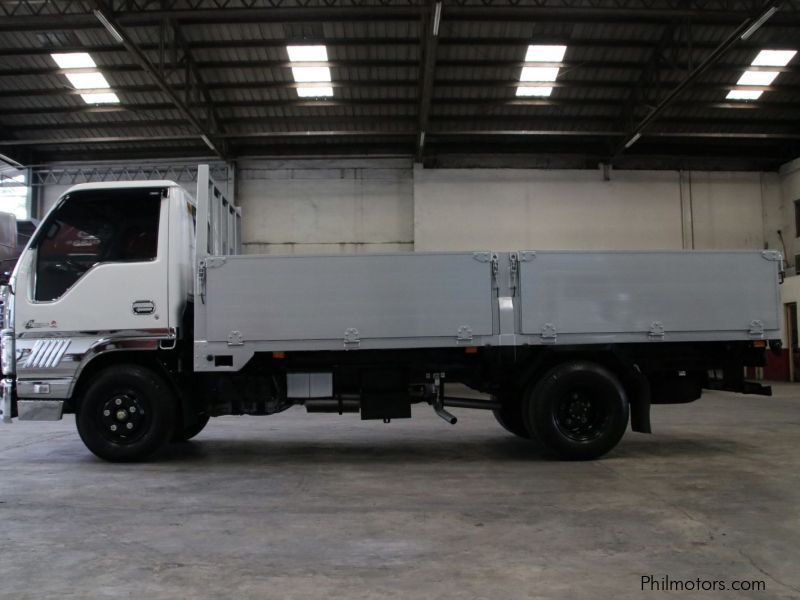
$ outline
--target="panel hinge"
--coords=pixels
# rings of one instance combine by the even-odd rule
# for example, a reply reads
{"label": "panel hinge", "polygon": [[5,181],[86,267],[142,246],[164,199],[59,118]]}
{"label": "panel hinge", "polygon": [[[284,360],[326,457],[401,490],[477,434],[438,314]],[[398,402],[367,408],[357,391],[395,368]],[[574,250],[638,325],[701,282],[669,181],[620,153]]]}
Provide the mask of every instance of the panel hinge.
{"label": "panel hinge", "polygon": [[227,346],[240,346],[244,345],[243,337],[240,331],[236,330],[230,332],[227,338]]}
{"label": "panel hinge", "polygon": [[542,326],[541,333],[541,337],[544,342],[552,343],[556,342],[557,338],[557,329],[555,325],[551,323],[546,323]]}
{"label": "panel hinge", "polygon": [[357,348],[360,344],[360,336],[359,331],[355,328],[347,328],[344,333],[344,337],[343,340],[345,349]]}
{"label": "panel hinge", "polygon": [[221,256],[212,256],[205,259],[207,268],[215,268],[223,266],[226,263],[227,257]]}
{"label": "panel hinge", "polygon": [[648,336],[651,338],[664,338],[665,334],[665,329],[663,323],[659,321],[652,322],[648,331]]}
{"label": "panel hinge", "polygon": [[491,264],[492,281],[493,287],[498,287],[497,280],[497,276],[499,269],[499,262],[497,253],[485,252],[474,252],[472,258],[480,262],[489,263]]}
{"label": "panel hinge", "polygon": [[764,326],[762,320],[752,320],[749,327],[748,334],[753,337],[764,338]]}
{"label": "panel hinge", "polygon": [[510,265],[509,274],[509,287],[512,292],[516,291],[517,286],[519,270],[519,255],[515,252],[509,253],[509,261]]}
{"label": "panel hinge", "polygon": [[458,328],[457,335],[457,342],[471,342],[473,339],[473,332],[471,327],[463,325]]}

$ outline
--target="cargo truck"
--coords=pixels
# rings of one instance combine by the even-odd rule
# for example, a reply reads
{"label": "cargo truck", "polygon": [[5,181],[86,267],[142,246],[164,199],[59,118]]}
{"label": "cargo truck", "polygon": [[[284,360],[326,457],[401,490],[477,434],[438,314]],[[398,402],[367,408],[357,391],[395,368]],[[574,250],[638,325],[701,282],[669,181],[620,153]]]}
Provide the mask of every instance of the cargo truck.
{"label": "cargo truck", "polygon": [[[776,251],[509,251],[417,252],[388,254],[289,256],[241,254],[241,212],[210,177],[208,166],[200,165],[195,196],[172,181],[80,184],[67,191],[47,214],[24,251],[3,294],[6,327],[2,332],[2,420],[55,420],[74,412],[79,435],[91,452],[112,462],[147,459],[168,443],[192,439],[217,415],[272,415],[299,403],[309,412],[356,413],[386,423],[411,416],[411,405],[428,405],[450,425],[457,421],[451,409],[490,410],[502,427],[559,459],[597,459],[615,447],[627,429],[650,433],[650,404],[692,402],[707,388],[769,395],[769,388],[744,379],[744,368],[763,365],[768,348],[780,345],[779,296],[782,256]],[[484,400],[452,394],[455,382],[482,393]]]}

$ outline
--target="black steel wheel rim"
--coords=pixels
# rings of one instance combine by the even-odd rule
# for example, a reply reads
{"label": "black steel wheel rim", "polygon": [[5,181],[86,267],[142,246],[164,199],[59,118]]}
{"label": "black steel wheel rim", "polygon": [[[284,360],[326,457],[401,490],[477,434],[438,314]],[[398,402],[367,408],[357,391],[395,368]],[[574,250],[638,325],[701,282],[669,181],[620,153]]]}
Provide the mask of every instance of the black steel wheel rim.
{"label": "black steel wheel rim", "polygon": [[143,398],[132,390],[125,390],[112,393],[106,401],[100,404],[98,412],[98,421],[99,429],[104,438],[113,443],[123,445],[135,443],[147,432],[150,424],[150,415]]}
{"label": "black steel wheel rim", "polygon": [[596,389],[576,387],[561,395],[556,404],[554,414],[554,422],[560,433],[570,440],[578,442],[590,442],[599,438],[607,431],[611,418],[612,404],[607,395]]}

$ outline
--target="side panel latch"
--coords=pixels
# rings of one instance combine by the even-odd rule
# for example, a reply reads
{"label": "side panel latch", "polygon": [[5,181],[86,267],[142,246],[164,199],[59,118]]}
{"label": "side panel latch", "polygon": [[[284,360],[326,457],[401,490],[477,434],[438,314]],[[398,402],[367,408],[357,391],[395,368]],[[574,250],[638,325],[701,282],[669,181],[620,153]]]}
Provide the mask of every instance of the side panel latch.
{"label": "side panel latch", "polygon": [[358,348],[360,344],[360,335],[358,329],[354,328],[347,328],[344,333],[344,337],[343,340],[345,349],[351,349]]}
{"label": "side panel latch", "polygon": [[665,335],[665,329],[663,323],[659,321],[655,321],[651,323],[648,333],[649,338],[654,339],[663,339]]}

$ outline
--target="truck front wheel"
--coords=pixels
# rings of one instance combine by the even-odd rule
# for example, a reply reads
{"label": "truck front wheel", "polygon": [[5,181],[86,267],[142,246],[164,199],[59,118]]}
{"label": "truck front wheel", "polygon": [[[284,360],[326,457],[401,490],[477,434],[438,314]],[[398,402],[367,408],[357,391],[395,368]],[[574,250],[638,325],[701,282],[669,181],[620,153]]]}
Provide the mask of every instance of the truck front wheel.
{"label": "truck front wheel", "polygon": [[131,364],[108,367],[96,374],[86,389],[80,401],[76,422],[80,437],[89,450],[99,457],[112,462],[131,462],[145,459],[163,447],[172,438],[176,412],[175,399],[165,380],[147,367]]}
{"label": "truck front wheel", "polygon": [[190,425],[175,430],[172,437],[172,442],[186,442],[193,438],[201,432],[209,422],[210,418],[208,414],[203,415],[198,415],[195,422]]}
{"label": "truck front wheel", "polygon": [[525,401],[525,415],[528,427],[540,441],[546,449],[560,458],[568,460],[590,460],[600,457],[616,446],[626,430],[629,416],[629,405],[623,386],[615,375],[606,368],[594,363],[585,361],[574,361],[560,364],[554,367],[527,390]]}

